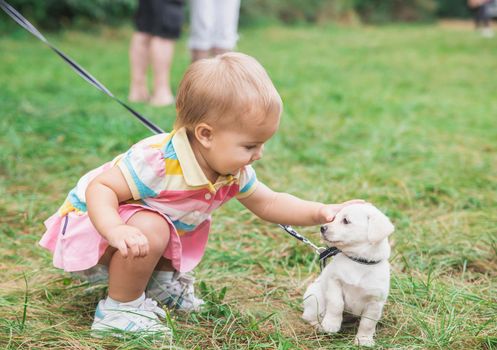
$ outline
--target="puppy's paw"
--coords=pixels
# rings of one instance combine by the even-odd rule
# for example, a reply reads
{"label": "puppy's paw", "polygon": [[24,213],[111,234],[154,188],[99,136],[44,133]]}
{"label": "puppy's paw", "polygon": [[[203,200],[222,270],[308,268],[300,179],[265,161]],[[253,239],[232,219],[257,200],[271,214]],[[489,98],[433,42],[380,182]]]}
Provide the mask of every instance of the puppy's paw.
{"label": "puppy's paw", "polygon": [[336,333],[340,330],[341,326],[341,321],[340,319],[328,318],[325,317],[321,323],[321,325],[320,330],[327,333]]}
{"label": "puppy's paw", "polygon": [[356,336],[354,342],[355,345],[363,346],[368,347],[373,347],[375,343],[373,337],[366,336],[362,336],[360,337]]}

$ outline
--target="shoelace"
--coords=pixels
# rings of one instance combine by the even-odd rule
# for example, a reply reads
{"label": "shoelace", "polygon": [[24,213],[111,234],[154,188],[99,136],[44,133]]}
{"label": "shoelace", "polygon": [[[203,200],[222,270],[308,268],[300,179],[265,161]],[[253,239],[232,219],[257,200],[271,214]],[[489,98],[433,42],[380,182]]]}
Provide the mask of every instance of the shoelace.
{"label": "shoelace", "polygon": [[[166,318],[166,313],[162,308],[158,307],[158,303],[150,298],[146,298],[143,302],[138,308],[138,309],[149,312],[152,312],[159,316],[159,317]],[[166,327],[164,328],[160,328],[161,334],[167,337],[171,337],[172,335],[172,331],[168,328],[170,327]],[[150,322],[150,320],[146,321],[145,319],[141,319],[137,322],[142,324],[146,324]],[[154,327],[159,324],[158,323],[154,323]],[[151,329],[146,329],[149,330]]]}
{"label": "shoelace", "polygon": [[160,317],[164,318],[166,317],[166,313],[162,308],[158,307],[158,303],[150,298],[146,298],[143,302],[138,308],[138,309],[155,313],[157,315]]}

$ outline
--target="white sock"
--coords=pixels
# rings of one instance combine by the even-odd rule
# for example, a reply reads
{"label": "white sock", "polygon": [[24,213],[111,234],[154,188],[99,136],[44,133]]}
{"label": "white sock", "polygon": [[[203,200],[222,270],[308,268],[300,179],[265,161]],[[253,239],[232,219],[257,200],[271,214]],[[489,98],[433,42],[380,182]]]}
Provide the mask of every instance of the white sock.
{"label": "white sock", "polygon": [[105,301],[105,307],[108,308],[112,308],[116,307],[121,303],[118,301],[113,299],[109,296],[108,295]]}
{"label": "white sock", "polygon": [[142,293],[142,295],[136,299],[131,301],[125,302],[121,302],[111,298],[112,297],[108,296],[107,297],[105,301],[105,307],[108,308],[113,308],[117,307],[121,304],[124,304],[132,306],[137,306],[141,304],[145,299],[145,293]]}

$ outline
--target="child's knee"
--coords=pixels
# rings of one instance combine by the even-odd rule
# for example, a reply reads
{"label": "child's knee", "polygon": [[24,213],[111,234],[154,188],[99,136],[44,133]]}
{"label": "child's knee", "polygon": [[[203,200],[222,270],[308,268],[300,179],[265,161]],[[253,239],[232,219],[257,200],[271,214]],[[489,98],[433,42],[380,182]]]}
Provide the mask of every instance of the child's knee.
{"label": "child's knee", "polygon": [[149,252],[152,254],[162,255],[169,242],[170,234],[170,230],[169,223],[159,214],[149,211],[144,211],[136,214],[128,221],[128,224],[132,225],[140,229],[141,232],[147,237],[149,244]]}
{"label": "child's knee", "polygon": [[157,234],[151,237],[148,237],[149,243],[149,252],[154,255],[158,256],[162,256],[169,242],[169,233],[166,235]]}
{"label": "child's knee", "polygon": [[170,230],[169,225],[166,220],[161,217],[160,216],[156,222],[150,222],[148,227],[149,231],[147,236],[149,243],[149,249],[151,253],[161,256],[166,248],[169,242],[170,234]]}

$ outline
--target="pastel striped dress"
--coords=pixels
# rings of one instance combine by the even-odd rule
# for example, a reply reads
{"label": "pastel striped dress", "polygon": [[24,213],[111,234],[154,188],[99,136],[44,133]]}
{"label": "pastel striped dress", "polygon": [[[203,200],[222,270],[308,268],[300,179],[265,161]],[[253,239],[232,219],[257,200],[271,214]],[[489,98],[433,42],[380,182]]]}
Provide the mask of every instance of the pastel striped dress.
{"label": "pastel striped dress", "polygon": [[166,134],[160,134],[144,139],[113,160],[85,174],[78,182],[75,188],[69,192],[66,200],[56,213],[44,222],[47,230],[40,241],[40,245],[52,252],[54,266],[69,271],[80,271],[88,269],[95,265],[108,247],[108,242],[97,231],[91,222],[87,212],[85,193],[87,187],[91,180],[104,171],[114,166],[118,166],[122,172],[134,198],[119,205],[119,214],[125,222],[136,212],[146,209],[160,213],[170,225],[170,241],[163,256],[171,261],[176,271],[185,272],[192,270],[200,261],[204,253],[209,233],[212,212],[233,197],[242,198],[252,194],[258,184],[255,172],[251,166],[244,167],[236,175],[220,176],[214,184],[207,179],[196,160],[188,140],[185,128]]}

